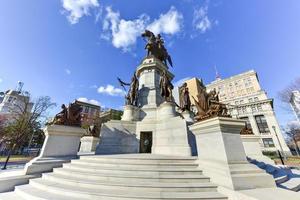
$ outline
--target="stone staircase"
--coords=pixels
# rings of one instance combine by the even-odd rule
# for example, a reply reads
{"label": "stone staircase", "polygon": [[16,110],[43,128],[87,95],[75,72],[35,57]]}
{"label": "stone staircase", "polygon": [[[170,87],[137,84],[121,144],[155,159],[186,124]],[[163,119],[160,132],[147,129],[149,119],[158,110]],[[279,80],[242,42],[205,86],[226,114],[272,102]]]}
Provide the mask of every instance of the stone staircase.
{"label": "stone staircase", "polygon": [[77,200],[81,199],[118,200],[134,199],[153,200],[158,199],[171,200],[225,200],[227,197],[217,192],[217,186],[211,183],[209,178],[203,175],[201,170],[196,163],[196,158],[189,157],[162,156],[150,154],[123,154],[125,155],[95,156],[82,156],[77,160],[72,160],[71,163],[64,164],[62,168],[55,168],[52,173],[44,173],[41,178],[31,179],[29,184],[16,187],[14,192],[4,193],[0,194],[0,199],[5,200],[23,200],[27,199],[34,200],[40,199],[63,200],[72,199]]}

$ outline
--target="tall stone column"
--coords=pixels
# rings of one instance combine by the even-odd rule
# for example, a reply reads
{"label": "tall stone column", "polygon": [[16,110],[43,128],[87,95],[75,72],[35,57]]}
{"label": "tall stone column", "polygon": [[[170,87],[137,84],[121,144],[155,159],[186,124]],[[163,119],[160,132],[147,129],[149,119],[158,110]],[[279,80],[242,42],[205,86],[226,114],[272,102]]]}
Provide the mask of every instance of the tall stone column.
{"label": "tall stone column", "polygon": [[138,102],[140,109],[140,120],[137,124],[137,137],[143,132],[151,132],[152,136],[153,136],[152,149],[151,153],[156,154],[170,155],[191,156],[191,149],[188,140],[187,122],[179,116],[175,109],[175,104],[170,102],[165,102],[161,95],[160,86],[160,81],[161,75],[165,72],[170,81],[174,76],[162,62],[154,57],[148,57],[143,60],[141,64],[137,69],[136,73],[139,78],[139,91]]}
{"label": "tall stone column", "polygon": [[156,113],[157,107],[164,101],[160,93],[160,88],[159,83],[162,72],[165,71],[170,80],[173,80],[174,75],[170,73],[165,65],[155,57],[148,57],[143,60],[141,65],[137,68],[136,72],[139,79],[139,85],[138,104],[142,109],[140,116],[141,120],[156,120],[157,116],[157,111]]}

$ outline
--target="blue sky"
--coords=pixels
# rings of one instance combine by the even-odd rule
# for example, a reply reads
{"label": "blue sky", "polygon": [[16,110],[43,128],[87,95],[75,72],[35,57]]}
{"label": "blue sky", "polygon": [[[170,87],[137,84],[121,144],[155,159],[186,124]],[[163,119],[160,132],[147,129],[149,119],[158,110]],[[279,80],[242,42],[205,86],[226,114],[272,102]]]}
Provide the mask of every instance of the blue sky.
{"label": "blue sky", "polygon": [[48,95],[59,104],[69,102],[77,98],[86,98],[107,107],[120,108],[123,104],[123,93],[117,82],[117,76],[128,82],[133,71],[146,53],[143,49],[145,43],[139,36],[142,29],[148,28],[161,33],[165,39],[168,50],[172,57],[174,65],[172,71],[175,75],[175,82],[186,77],[201,77],[207,84],[215,79],[215,65],[219,72],[224,78],[253,69],[257,71],[259,76],[261,85],[267,91],[269,98],[275,98],[275,107],[277,115],[281,124],[293,119],[293,115],[281,108],[281,104],[277,98],[277,93],[299,75],[300,69],[299,55],[300,49],[300,1],[296,0],[283,1],[277,0],[244,0],[221,1],[166,0],[162,1],[138,0],[117,1],[87,0],[61,0],[39,1],[2,0],[0,6],[0,91],[15,87],[18,80],[25,82],[25,89],[30,91],[35,96]]}

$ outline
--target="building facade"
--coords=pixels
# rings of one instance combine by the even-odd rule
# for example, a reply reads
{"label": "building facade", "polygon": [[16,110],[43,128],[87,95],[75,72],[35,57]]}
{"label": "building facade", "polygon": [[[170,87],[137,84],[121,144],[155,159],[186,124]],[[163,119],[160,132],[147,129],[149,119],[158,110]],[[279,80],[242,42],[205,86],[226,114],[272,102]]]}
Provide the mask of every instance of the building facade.
{"label": "building facade", "polygon": [[294,112],[298,122],[300,123],[300,91],[298,90],[294,90],[296,91],[292,91],[291,97],[290,100],[290,104]]}
{"label": "building facade", "polygon": [[[6,114],[10,114],[17,110],[15,109],[25,109],[24,106],[26,105],[27,112],[30,112],[33,106],[33,103],[28,102],[30,101],[29,96],[23,95],[24,94],[20,91],[13,90],[9,90],[5,92],[1,103],[0,104],[0,113],[5,115]],[[22,110],[18,111],[21,112],[21,111]]]}
{"label": "building facade", "polygon": [[100,117],[101,123],[104,123],[111,120],[121,120],[121,116],[123,115],[123,111],[112,109],[108,109],[106,110],[105,110],[101,112],[100,113]]}
{"label": "building facade", "polygon": [[75,100],[75,104],[80,105],[82,109],[81,113],[82,119],[81,123],[83,124],[81,125],[91,126],[96,124],[97,123],[98,123],[100,111],[101,110],[100,106],[93,104],[77,100]]}
{"label": "building facade", "polygon": [[[229,112],[233,117],[243,119],[247,121],[247,127],[252,129],[254,134],[260,137],[260,144],[263,151],[275,151],[283,149],[284,152],[289,155],[290,151],[285,141],[278,123],[276,117],[273,106],[273,99],[268,98],[265,91],[261,88],[257,74],[255,71],[252,70],[247,72],[224,79],[218,78],[210,84],[206,85],[207,91],[214,89],[218,92],[220,101],[228,105]],[[187,81],[186,82],[189,88],[191,99],[197,95],[200,87],[204,85],[202,81],[196,78],[194,78]],[[194,104],[193,99],[191,104]]]}

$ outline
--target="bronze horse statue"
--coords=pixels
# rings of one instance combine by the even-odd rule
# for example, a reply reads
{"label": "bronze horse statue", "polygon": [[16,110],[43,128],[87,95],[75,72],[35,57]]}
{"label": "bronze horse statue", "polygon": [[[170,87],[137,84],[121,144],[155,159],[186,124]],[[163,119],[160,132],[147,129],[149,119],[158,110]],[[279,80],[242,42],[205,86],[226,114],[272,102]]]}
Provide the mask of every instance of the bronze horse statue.
{"label": "bronze horse statue", "polygon": [[159,33],[156,37],[154,34],[154,33],[148,30],[144,30],[146,31],[140,35],[144,38],[146,37],[148,41],[145,47],[146,50],[147,48],[147,56],[151,56],[151,55],[159,59],[160,60],[167,66],[167,60],[171,67],[173,67],[171,57],[164,46],[164,42],[160,36],[160,34]]}

